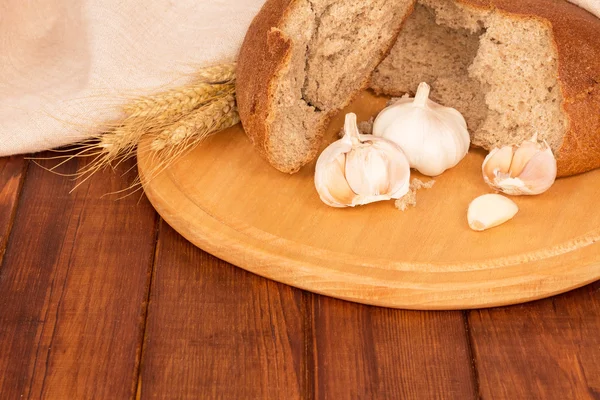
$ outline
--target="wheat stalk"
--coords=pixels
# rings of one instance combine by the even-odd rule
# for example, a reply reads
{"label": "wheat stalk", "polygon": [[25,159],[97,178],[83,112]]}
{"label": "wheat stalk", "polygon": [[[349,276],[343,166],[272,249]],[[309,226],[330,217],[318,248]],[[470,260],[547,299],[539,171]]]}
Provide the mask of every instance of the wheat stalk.
{"label": "wheat stalk", "polygon": [[[193,82],[187,85],[155,94],[136,98],[122,108],[125,117],[108,127],[91,139],[79,144],[77,153],[73,155],[58,156],[64,160],[50,171],[75,157],[90,156],[95,158],[74,176],[83,178],[73,190],[87,180],[96,172],[110,165],[114,166],[134,156],[138,145],[143,137],[148,136],[151,140],[150,146],[143,151],[150,151],[155,165],[145,179],[152,179],[170,165],[178,158],[213,134],[236,124],[240,121],[235,102],[235,63],[206,67],[195,73]],[[139,190],[140,180],[136,179],[135,183],[124,191]]]}
{"label": "wheat stalk", "polygon": [[220,127],[223,122],[223,119],[233,113],[237,114],[235,103],[235,97],[231,94],[229,94],[193,111],[188,115],[159,133],[153,140],[151,144],[151,149],[155,151],[161,151],[168,148],[178,146],[183,142],[194,138],[194,140],[201,140]]}
{"label": "wheat stalk", "polygon": [[[187,153],[212,135],[235,125],[240,122],[235,101],[235,96],[230,94],[196,110],[176,123],[155,135],[146,151],[151,153],[153,167],[145,175],[145,181],[148,182],[161,173],[180,157]],[[142,183],[138,179],[128,190],[136,188]]]}
{"label": "wheat stalk", "polygon": [[[213,84],[201,83],[175,89],[150,97],[144,97],[125,107],[125,113],[129,114],[117,128],[99,135],[99,147],[104,149],[106,157],[105,162],[109,163],[121,158],[127,158],[134,153],[135,148],[143,135],[148,134],[153,134],[160,131],[172,124],[176,124],[186,116],[207,104],[218,101],[225,96],[232,96],[235,91],[234,83],[230,82],[226,84]],[[217,76],[221,77],[228,76],[222,70],[217,73],[212,73],[213,77]],[[167,128],[167,132],[162,135],[169,134]]]}
{"label": "wheat stalk", "polygon": [[[151,152],[153,167],[146,174],[145,180],[148,182],[161,173],[180,157],[201,143],[211,135],[235,125],[240,122],[233,92],[214,99],[210,102],[201,106],[173,124],[165,126],[157,125],[139,135],[140,130],[127,129],[127,125],[114,131],[101,136],[99,144],[105,151],[88,168],[80,173],[89,175],[118,159],[119,163],[135,155],[136,146],[143,135],[152,137],[149,148],[145,150]],[[132,193],[139,189],[141,183],[138,178],[125,192]],[[137,141],[132,139],[139,134]],[[126,145],[124,138],[130,140]]]}
{"label": "wheat stalk", "polygon": [[143,96],[126,105],[123,109],[128,118],[150,118],[159,120],[163,122],[167,122],[185,115],[200,105],[226,92],[234,92],[236,63],[230,63],[207,67],[199,70],[195,75],[195,79],[191,84],[165,91],[149,96]]}
{"label": "wheat stalk", "polygon": [[193,110],[202,104],[208,102],[224,93],[231,92],[234,90],[234,83],[213,84],[202,82],[196,82],[192,84],[173,89],[150,96],[143,96],[122,108],[128,119],[129,118],[152,120],[165,123],[177,119]]}
{"label": "wheat stalk", "polygon": [[215,84],[216,83],[226,83],[235,80],[236,74],[236,63],[230,63],[228,64],[222,64],[203,68],[196,73],[195,75],[199,81],[204,82]]}

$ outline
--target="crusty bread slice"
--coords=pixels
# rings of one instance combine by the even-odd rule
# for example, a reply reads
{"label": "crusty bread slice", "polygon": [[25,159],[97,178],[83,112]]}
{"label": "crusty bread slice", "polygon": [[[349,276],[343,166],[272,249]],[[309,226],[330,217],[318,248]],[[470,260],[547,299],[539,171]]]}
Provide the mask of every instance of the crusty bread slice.
{"label": "crusty bread slice", "polygon": [[372,76],[371,86],[376,92],[396,96],[413,92],[421,80],[432,85],[432,99],[461,111],[467,120],[473,144],[489,150],[493,147],[521,142],[537,133],[540,138],[547,141],[557,156],[559,176],[572,175],[600,167],[600,20],[589,13],[565,1],[531,0],[418,0],[414,12],[407,20],[389,56],[381,63]]}
{"label": "crusty bread slice", "polygon": [[[426,81],[432,85],[432,99],[458,109],[466,116],[474,145],[489,149],[495,146],[517,143],[536,134],[549,143],[557,156],[559,176],[572,175],[600,167],[600,20],[584,10],[561,0],[418,0],[414,14],[415,0],[336,0],[268,0],[251,25],[239,55],[237,89],[238,106],[244,128],[260,154],[279,170],[292,174],[315,157],[320,147],[324,130],[331,116],[348,103],[356,92],[364,86],[375,68],[370,84],[377,92],[395,96],[414,91],[420,81]],[[378,65],[403,27],[388,57]]]}
{"label": "crusty bread slice", "polygon": [[367,85],[372,72],[393,45],[402,23],[412,10],[415,0],[268,0],[249,28],[238,59],[237,84],[237,98],[239,111],[245,131],[261,155],[280,171],[293,173],[315,158],[320,147],[324,131],[331,117],[340,109],[347,105],[358,91]]}

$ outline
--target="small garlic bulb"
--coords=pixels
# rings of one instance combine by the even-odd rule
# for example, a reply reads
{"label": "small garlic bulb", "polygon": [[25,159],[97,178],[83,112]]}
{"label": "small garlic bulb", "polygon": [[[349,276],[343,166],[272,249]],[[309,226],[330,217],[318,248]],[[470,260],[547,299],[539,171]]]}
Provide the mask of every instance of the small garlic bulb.
{"label": "small garlic bulb", "polygon": [[399,145],[407,156],[411,167],[428,176],[436,176],[457,165],[467,154],[470,144],[470,138],[465,119],[457,110],[439,105],[429,99],[430,86],[423,82],[419,85],[415,98],[402,98],[382,111],[377,117],[373,126],[373,134],[390,140]]}
{"label": "small garlic bulb", "polygon": [[531,139],[524,142],[519,146],[507,146],[493,149],[485,159],[482,166],[482,170],[485,182],[494,189],[503,193],[511,195],[536,195],[546,191],[554,184],[557,174],[557,163],[552,151],[546,142],[538,143],[537,134]]}
{"label": "small garlic bulb", "polygon": [[333,143],[324,150],[317,161],[315,175],[315,185],[322,201],[326,204],[333,207],[351,207],[389,199],[398,199],[406,194],[409,188],[410,168],[407,160],[401,149],[395,144],[385,139],[359,133],[355,114],[351,113],[346,115],[343,138]]}

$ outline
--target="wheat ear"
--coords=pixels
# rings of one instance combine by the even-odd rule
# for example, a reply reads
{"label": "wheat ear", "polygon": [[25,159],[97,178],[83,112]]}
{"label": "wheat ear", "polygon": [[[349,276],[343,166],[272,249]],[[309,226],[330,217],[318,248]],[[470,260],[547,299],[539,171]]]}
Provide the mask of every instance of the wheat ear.
{"label": "wheat ear", "polygon": [[212,133],[233,125],[239,121],[235,104],[235,98],[233,94],[229,94],[193,111],[188,116],[184,117],[155,136],[151,144],[152,151],[159,151],[168,150],[176,147],[183,143],[188,143],[192,141],[196,143],[201,141]]}
{"label": "wheat ear", "polygon": [[235,104],[235,63],[204,68],[194,73],[194,81],[190,84],[153,95],[136,98],[122,108],[125,117],[115,124],[108,125],[92,139],[80,143],[77,154],[60,156],[63,160],[59,165],[75,157],[90,156],[94,159],[83,169],[78,171],[75,175],[84,178],[77,186],[86,180],[99,170],[110,165],[115,165],[135,155],[137,147],[143,136],[149,136],[152,141],[149,150],[158,162],[149,175],[154,176],[167,167],[180,156],[212,134],[234,125],[240,121]]}
{"label": "wheat ear", "polygon": [[200,69],[197,73],[194,74],[199,81],[204,82],[215,84],[216,83],[226,83],[235,80],[236,76],[236,63],[231,63],[227,64],[222,64],[204,68]]}
{"label": "wheat ear", "polygon": [[166,122],[171,121],[185,115],[202,104],[208,102],[224,93],[233,91],[234,83],[213,84],[202,82],[197,82],[192,84],[173,89],[150,96],[144,96],[123,107],[123,110],[129,119],[133,118],[150,120],[151,119],[157,122]]}
{"label": "wheat ear", "polygon": [[203,68],[195,73],[194,80],[191,84],[158,93],[153,95],[140,97],[123,108],[123,110],[128,117],[157,119],[166,122],[185,115],[203,103],[207,102],[225,92],[234,91],[236,63],[229,63]]}
{"label": "wheat ear", "polygon": [[[194,148],[210,136],[235,125],[240,122],[239,116],[235,102],[235,96],[231,94],[196,110],[175,124],[155,135],[149,146],[145,151],[149,152],[152,159],[152,168],[145,175],[145,181],[148,182],[165,170],[180,157]],[[138,179],[129,189],[134,189],[141,183]]]}
{"label": "wheat ear", "polygon": [[106,162],[111,162],[120,158],[127,158],[133,154],[136,147],[143,135],[156,133],[175,123],[195,109],[230,94],[235,90],[234,83],[222,84],[209,84],[204,83],[196,85],[175,89],[165,93],[161,96],[156,96],[152,99],[147,98],[141,99],[136,102],[137,111],[133,112],[117,127],[113,130],[105,133],[99,137],[99,146],[104,150]]}

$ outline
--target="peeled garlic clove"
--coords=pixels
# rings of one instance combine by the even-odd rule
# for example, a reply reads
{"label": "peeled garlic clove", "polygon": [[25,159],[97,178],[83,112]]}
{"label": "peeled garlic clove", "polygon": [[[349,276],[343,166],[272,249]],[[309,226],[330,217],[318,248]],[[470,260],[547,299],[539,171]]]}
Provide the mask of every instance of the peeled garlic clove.
{"label": "peeled garlic clove", "polygon": [[496,194],[487,194],[474,199],[469,205],[467,218],[470,228],[476,231],[483,231],[500,225],[512,219],[518,213],[518,206],[511,200],[503,196]]}
{"label": "peeled garlic clove", "polygon": [[486,158],[482,166],[483,177],[486,183],[495,190],[510,195],[535,195],[547,191],[555,181],[557,173],[556,159],[546,142],[538,143],[535,135],[531,140],[525,141],[513,151],[513,146],[506,146],[500,149],[494,149]]}
{"label": "peeled garlic clove", "polygon": [[346,116],[343,138],[331,144],[320,156],[317,162],[315,174],[315,186],[323,202],[334,207],[343,207],[361,205],[383,200],[398,199],[408,192],[410,169],[408,161],[400,148],[388,140],[367,135],[360,135],[356,122],[356,115],[351,113]]}

